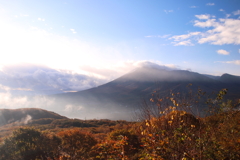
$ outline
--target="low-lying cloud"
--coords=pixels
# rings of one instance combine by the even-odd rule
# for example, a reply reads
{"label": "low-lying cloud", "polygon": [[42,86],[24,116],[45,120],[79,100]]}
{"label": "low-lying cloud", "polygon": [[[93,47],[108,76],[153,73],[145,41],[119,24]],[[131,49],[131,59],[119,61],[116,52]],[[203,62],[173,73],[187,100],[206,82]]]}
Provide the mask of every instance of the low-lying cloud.
{"label": "low-lying cloud", "polygon": [[20,65],[8,66],[4,66],[0,72],[0,90],[11,91],[11,92],[15,91],[21,91],[27,93],[35,92],[41,94],[47,93],[50,94],[57,93],[61,93],[69,91],[77,91],[86,89],[98,86],[106,81],[95,76],[91,76],[77,73],[67,70],[58,70],[43,66],[24,64],[18,64]]}
{"label": "low-lying cloud", "polygon": [[42,96],[40,95],[31,97],[25,96],[16,96],[8,92],[6,93],[0,93],[0,108],[14,109],[19,108],[44,108],[46,109],[50,107],[51,108],[55,102],[55,99],[51,99],[46,97],[47,96]]}

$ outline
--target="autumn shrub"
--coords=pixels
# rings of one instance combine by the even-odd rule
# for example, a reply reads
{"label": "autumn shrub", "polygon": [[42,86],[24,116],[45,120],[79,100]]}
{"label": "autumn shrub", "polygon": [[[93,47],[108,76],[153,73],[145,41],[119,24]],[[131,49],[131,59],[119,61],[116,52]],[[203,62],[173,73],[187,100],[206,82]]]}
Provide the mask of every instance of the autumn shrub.
{"label": "autumn shrub", "polygon": [[123,130],[115,130],[108,134],[108,138],[99,142],[93,149],[92,152],[92,156],[96,159],[130,159],[132,160],[137,159],[135,154],[138,153],[141,148],[141,144],[139,139],[137,135],[132,131],[130,131],[122,129]]}
{"label": "autumn shrub", "polygon": [[56,157],[58,157],[58,147],[60,144],[60,139],[56,136],[41,132],[33,128],[21,128],[19,129],[14,131],[12,135],[5,139],[4,138],[4,142],[0,145],[0,159],[3,160],[23,160],[48,159],[52,159]]}
{"label": "autumn shrub", "polygon": [[94,146],[91,151],[90,154],[92,158],[92,159],[97,160],[109,160],[118,159],[123,157],[122,152],[122,145],[120,141],[120,143],[116,141],[107,139],[105,139],[101,141]]}
{"label": "autumn shrub", "polygon": [[61,151],[61,157],[62,159],[71,160],[82,159],[80,160],[88,159],[89,157],[89,153],[91,150],[93,146],[97,144],[97,142],[93,136],[89,133],[85,133],[80,130],[75,128],[76,129],[65,130],[61,132],[60,131],[57,135],[61,138],[62,142],[60,147]]}
{"label": "autumn shrub", "polygon": [[137,153],[141,150],[141,144],[140,140],[136,134],[135,135],[134,131],[122,130],[115,130],[109,134],[109,139],[117,141],[123,141],[122,148],[122,153],[123,151],[125,156],[131,157]]}

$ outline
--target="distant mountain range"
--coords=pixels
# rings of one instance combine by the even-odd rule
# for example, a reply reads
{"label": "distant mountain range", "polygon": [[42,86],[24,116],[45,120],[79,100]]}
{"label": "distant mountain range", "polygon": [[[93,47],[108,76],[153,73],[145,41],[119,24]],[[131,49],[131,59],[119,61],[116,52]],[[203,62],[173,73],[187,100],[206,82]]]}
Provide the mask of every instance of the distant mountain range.
{"label": "distant mountain range", "polygon": [[159,94],[164,97],[171,92],[169,91],[184,93],[188,91],[187,85],[191,83],[192,85],[191,89],[195,92],[199,88],[208,93],[217,92],[224,88],[228,89],[227,98],[240,98],[240,76],[236,76],[228,74],[224,74],[221,76],[214,76],[201,74],[184,70],[173,70],[161,68],[153,68],[145,67],[143,68],[139,68],[115,80],[95,88],[73,93],[67,93],[49,96],[57,101],[58,113],[67,114],[62,112],[68,110],[68,114],[73,117],[75,116],[89,118],[100,118],[121,119],[125,119],[129,120],[134,119],[129,112],[136,110],[141,105],[142,99],[150,100],[149,99],[154,90],[159,90]]}

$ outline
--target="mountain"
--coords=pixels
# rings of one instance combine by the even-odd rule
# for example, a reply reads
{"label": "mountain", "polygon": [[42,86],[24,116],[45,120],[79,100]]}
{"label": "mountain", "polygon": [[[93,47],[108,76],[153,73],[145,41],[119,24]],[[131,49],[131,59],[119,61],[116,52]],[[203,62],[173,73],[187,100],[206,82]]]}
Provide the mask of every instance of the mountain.
{"label": "mountain", "polygon": [[0,126],[1,126],[12,123],[26,124],[31,120],[35,120],[45,118],[62,119],[67,119],[67,118],[56,113],[41,109],[37,108],[22,108],[20,109],[0,109]]}
{"label": "mountain", "polygon": [[220,77],[209,76],[184,70],[174,70],[159,68],[152,68],[146,67],[137,69],[115,80],[101,86],[78,92],[61,94],[50,96],[50,97],[55,99],[58,103],[58,111],[65,115],[64,111],[68,110],[68,116],[76,116],[84,118],[99,118],[122,119],[130,120],[134,118],[131,112],[139,108],[143,99],[149,100],[153,91],[158,90],[160,95],[164,97],[170,93],[170,91],[175,92],[185,93],[189,91],[188,85],[192,83],[191,89],[197,93],[198,87],[209,93],[213,92],[217,92],[224,88],[228,88],[228,98],[239,98],[240,92],[239,78],[240,77],[226,74]]}
{"label": "mountain", "polygon": [[240,82],[240,76],[236,76],[228,74],[226,74],[226,73],[222,75],[219,79],[219,80],[223,82],[228,83],[236,84],[237,85],[238,84],[239,86]]}

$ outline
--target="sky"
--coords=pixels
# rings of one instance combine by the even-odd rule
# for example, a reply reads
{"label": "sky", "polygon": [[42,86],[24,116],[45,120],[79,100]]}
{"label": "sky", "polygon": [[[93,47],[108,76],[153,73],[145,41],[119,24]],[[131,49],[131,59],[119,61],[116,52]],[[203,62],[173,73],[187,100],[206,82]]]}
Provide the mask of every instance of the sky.
{"label": "sky", "polygon": [[73,91],[87,89],[110,81],[140,66],[157,64],[177,69],[189,70],[195,72],[220,76],[226,73],[240,76],[240,0],[234,0],[155,0],[33,0],[0,0],[0,90],[23,90],[56,89],[64,91]]}

